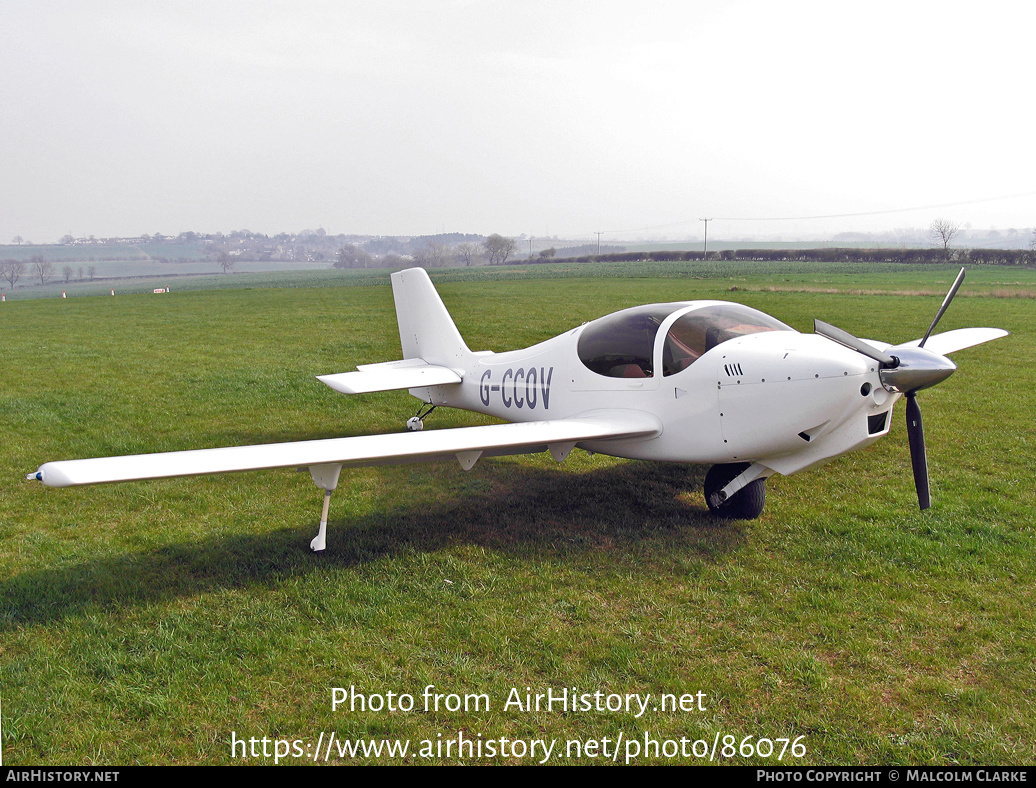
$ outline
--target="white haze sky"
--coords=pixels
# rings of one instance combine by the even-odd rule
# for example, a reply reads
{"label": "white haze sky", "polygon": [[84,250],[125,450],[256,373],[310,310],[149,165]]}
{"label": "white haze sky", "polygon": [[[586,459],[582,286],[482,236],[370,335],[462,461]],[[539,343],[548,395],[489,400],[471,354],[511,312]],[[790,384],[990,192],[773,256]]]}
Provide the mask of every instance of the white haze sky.
{"label": "white haze sky", "polygon": [[[701,236],[701,217],[714,217],[709,238],[808,234],[923,227],[940,215],[977,228],[1027,228],[1036,224],[1036,159],[1033,155],[1034,3],[776,0],[572,1],[185,2],[0,0],[0,244],[15,237],[52,243],[65,234],[106,236],[246,229],[270,234],[323,226],[329,233],[430,234],[446,231],[591,237]],[[762,222],[742,219],[839,215],[869,215]]]}

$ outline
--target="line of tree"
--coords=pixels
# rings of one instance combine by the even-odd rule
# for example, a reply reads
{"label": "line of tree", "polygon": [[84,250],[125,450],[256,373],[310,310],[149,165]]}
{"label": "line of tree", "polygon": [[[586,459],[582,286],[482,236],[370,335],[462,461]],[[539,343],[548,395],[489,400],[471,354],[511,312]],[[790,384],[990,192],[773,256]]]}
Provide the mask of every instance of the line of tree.
{"label": "line of tree", "polygon": [[[414,265],[426,268],[485,265],[504,265],[518,250],[518,242],[516,238],[493,234],[486,237],[455,234],[444,234],[437,236],[427,236],[416,239],[381,239],[363,244],[342,244],[336,255],[333,267],[350,269],[375,267],[384,268],[400,268]],[[551,249],[540,253],[541,258],[550,258],[557,250]]]}
{"label": "line of tree", "polygon": [[[35,255],[27,261],[11,258],[0,260],[0,279],[7,281],[8,285],[12,288],[27,274],[35,279],[39,279],[39,284],[44,285],[55,273],[54,263],[39,255]],[[61,275],[66,283],[73,281],[73,277],[78,273],[78,280],[85,280],[83,267],[79,266],[77,270],[66,264],[62,270]],[[88,271],[89,278],[93,279],[96,275],[96,266],[89,266]]]}
{"label": "line of tree", "polygon": [[[815,249],[769,249],[725,250],[708,253],[707,259],[725,261],[826,262],[929,264],[947,262],[988,264],[1010,266],[1036,265],[1036,251],[1019,249],[868,249],[846,248],[819,248]],[[700,251],[648,251],[555,258],[567,262],[704,261],[707,255]]]}

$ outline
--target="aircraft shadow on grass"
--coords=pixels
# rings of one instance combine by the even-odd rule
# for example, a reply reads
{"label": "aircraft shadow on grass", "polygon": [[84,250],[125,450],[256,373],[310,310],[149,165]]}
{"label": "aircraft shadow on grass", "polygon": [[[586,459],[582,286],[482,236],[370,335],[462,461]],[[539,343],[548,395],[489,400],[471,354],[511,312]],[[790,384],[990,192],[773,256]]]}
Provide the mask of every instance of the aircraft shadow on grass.
{"label": "aircraft shadow on grass", "polygon": [[517,466],[514,462],[489,460],[471,475],[453,468],[442,478],[442,467],[401,466],[396,472],[434,478],[450,491],[448,499],[430,507],[425,501],[402,502],[392,510],[332,520],[340,537],[334,550],[316,556],[306,549],[302,529],[312,527],[309,520],[260,535],[247,534],[171,544],[155,550],[96,559],[73,566],[27,572],[0,583],[0,630],[61,620],[92,609],[131,606],[280,581],[317,571],[363,566],[386,557],[416,552],[431,553],[467,544],[502,553],[563,561],[592,554],[627,554],[632,544],[661,539],[684,555],[707,561],[737,549],[745,540],[744,524],[713,518],[699,494],[687,492],[699,488],[705,469],[665,463],[628,462],[580,474],[559,473],[556,469]]}

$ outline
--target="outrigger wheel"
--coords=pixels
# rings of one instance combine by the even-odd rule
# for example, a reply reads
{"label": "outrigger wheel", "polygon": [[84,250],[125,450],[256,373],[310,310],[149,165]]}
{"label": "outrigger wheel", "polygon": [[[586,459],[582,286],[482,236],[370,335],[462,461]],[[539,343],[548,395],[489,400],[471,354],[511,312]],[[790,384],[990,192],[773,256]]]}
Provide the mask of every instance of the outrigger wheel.
{"label": "outrigger wheel", "polygon": [[710,512],[714,515],[725,519],[740,520],[750,520],[761,516],[765,503],[765,478],[758,478],[751,482],[722,502],[715,502],[716,494],[748,468],[750,463],[714,464],[706,474],[704,485],[704,494]]}
{"label": "outrigger wheel", "polygon": [[423,403],[416,415],[408,419],[405,426],[407,431],[421,431],[424,427],[424,419],[434,411],[437,406]]}

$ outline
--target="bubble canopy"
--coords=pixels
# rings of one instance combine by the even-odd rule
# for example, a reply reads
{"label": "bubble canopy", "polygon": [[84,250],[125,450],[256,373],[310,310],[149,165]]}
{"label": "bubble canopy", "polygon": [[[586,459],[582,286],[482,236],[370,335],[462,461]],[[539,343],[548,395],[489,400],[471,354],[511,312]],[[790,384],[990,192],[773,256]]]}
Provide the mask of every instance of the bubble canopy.
{"label": "bubble canopy", "polygon": [[[681,372],[714,347],[736,337],[768,331],[795,331],[791,327],[760,311],[738,304],[722,302],[708,302],[702,305],[684,302],[646,305],[617,312],[587,324],[580,333],[577,345],[577,355],[585,366],[599,375],[616,378],[649,378],[655,375],[655,341],[661,341],[662,376],[669,376]],[[659,339],[659,330],[671,315],[676,317],[670,322],[663,339]]]}

